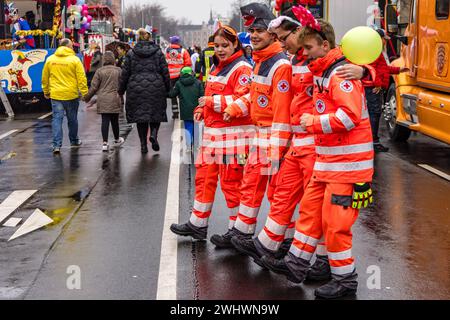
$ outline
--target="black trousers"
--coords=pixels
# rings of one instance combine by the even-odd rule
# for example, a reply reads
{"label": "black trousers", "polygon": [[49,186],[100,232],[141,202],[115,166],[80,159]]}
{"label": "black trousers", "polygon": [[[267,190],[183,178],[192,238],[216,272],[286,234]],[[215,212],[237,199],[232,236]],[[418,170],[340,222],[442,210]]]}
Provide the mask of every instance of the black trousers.
{"label": "black trousers", "polygon": [[147,123],[149,122],[146,122],[142,123],[137,123],[137,127],[138,133],[141,143],[141,145],[146,145],[148,136],[149,129],[150,127],[151,132],[151,136],[155,139],[157,139],[158,133],[160,126],[160,122],[153,122]]}
{"label": "black trousers", "polygon": [[101,114],[102,118],[102,125],[101,129],[102,133],[103,141],[106,142],[108,141],[109,127],[110,122],[111,124],[115,140],[119,140],[119,124],[118,120],[119,118],[119,114],[117,113],[103,113]]}
{"label": "black trousers", "polygon": [[373,87],[366,87],[365,90],[368,112],[369,112],[370,122],[372,130],[373,142],[375,143],[379,143],[379,136],[378,136],[380,120],[382,112],[382,90],[379,94],[372,93]]}

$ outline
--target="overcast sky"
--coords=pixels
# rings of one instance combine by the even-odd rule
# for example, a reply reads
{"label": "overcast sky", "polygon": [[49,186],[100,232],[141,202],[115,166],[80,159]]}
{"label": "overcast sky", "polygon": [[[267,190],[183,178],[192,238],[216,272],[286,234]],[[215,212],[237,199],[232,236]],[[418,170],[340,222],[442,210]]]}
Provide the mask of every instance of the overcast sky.
{"label": "overcast sky", "polygon": [[134,3],[140,3],[144,4],[151,3],[159,3],[166,7],[166,13],[170,16],[177,18],[181,18],[185,17],[195,24],[201,24],[204,20],[206,23],[209,19],[210,8],[222,16],[228,17],[231,10],[231,5],[235,0],[125,0],[125,6]]}

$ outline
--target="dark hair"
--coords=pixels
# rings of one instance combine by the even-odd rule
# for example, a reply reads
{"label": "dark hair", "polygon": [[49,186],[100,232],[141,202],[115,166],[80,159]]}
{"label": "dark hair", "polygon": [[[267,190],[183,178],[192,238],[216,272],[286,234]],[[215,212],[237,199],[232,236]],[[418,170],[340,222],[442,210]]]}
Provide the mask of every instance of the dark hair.
{"label": "dark hair", "polygon": [[117,45],[117,48],[120,48],[125,51],[127,50],[124,44],[120,43]]}
{"label": "dark hair", "polygon": [[280,25],[279,27],[284,30],[287,31],[292,31],[298,28],[299,26],[299,25],[294,23],[294,22],[288,20],[284,20]]}
{"label": "dark hair", "polygon": [[[239,40],[237,33],[234,29],[229,26],[223,26],[216,31],[213,36],[213,42],[215,38],[219,36],[224,38],[232,43],[237,46],[236,47],[234,53],[241,51],[242,51],[245,56],[245,52],[240,41]],[[214,54],[213,58],[213,62],[217,65],[219,61],[218,60],[216,56]]]}

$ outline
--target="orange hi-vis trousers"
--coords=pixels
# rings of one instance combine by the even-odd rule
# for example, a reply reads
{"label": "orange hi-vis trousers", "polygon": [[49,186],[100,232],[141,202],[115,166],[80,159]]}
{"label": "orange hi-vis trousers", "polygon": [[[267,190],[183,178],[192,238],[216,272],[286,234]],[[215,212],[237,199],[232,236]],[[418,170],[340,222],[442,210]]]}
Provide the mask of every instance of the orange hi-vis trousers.
{"label": "orange hi-vis trousers", "polygon": [[195,199],[192,213],[190,218],[190,222],[197,227],[207,227],[209,218],[211,214],[218,182],[220,176],[220,183],[221,189],[225,197],[227,205],[229,209],[229,229],[233,228],[237,216],[241,195],[240,191],[241,181],[243,176],[244,166],[237,163],[224,164],[207,161],[203,161],[196,165],[195,188]]}
{"label": "orange hi-vis trousers", "polygon": [[246,234],[254,234],[256,226],[258,213],[267,189],[267,195],[269,202],[272,202],[275,188],[275,184],[277,173],[271,176],[269,174],[271,164],[268,159],[266,151],[256,148],[251,148],[250,151],[247,162],[244,168],[244,173],[241,186],[241,197],[237,219],[234,227],[238,230]]}
{"label": "orange hi-vis trousers", "polygon": [[353,183],[331,183],[315,181],[313,178],[306,190],[300,205],[300,216],[296,223],[296,230],[293,243],[289,251],[295,256],[310,261],[322,236],[324,236],[327,252],[332,274],[340,276],[352,273],[355,269],[354,258],[352,255],[352,234],[351,229],[358,216],[359,210],[352,208]]}
{"label": "orange hi-vis trousers", "polygon": [[264,227],[257,237],[263,246],[272,251],[277,251],[285,238],[293,238],[294,234],[294,223],[291,222],[294,215],[295,208],[302,198],[305,190],[310,181],[316,157],[315,153],[310,153],[303,156],[288,156],[282,163],[279,172],[276,177],[274,194],[273,195],[269,213]]}

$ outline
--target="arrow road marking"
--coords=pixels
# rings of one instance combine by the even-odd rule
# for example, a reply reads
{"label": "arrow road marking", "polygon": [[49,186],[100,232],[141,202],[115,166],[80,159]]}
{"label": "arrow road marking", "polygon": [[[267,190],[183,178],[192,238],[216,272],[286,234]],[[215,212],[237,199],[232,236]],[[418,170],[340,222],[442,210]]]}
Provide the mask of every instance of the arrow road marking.
{"label": "arrow road marking", "polygon": [[418,166],[422,167],[422,168],[439,176],[442,178],[447,179],[445,180],[450,181],[450,175],[447,174],[443,172],[428,165],[424,164],[418,164]]}
{"label": "arrow road marking", "polygon": [[13,218],[15,217],[8,219],[3,225],[3,226],[8,227],[15,227],[19,224],[22,219],[23,218]]}
{"label": "arrow road marking", "polygon": [[24,203],[26,201],[35,193],[38,191],[36,190],[17,190],[19,191],[15,191],[8,196],[0,205],[0,224],[5,219]]}
{"label": "arrow road marking", "polygon": [[44,226],[53,222],[53,220],[42,212],[41,210],[37,209],[33,212],[33,213],[23,224],[8,240],[9,241],[10,241],[24,235],[36,230]]}
{"label": "arrow road marking", "polygon": [[175,120],[174,129],[172,136],[172,144],[171,159],[167,191],[165,215],[162,238],[160,263],[158,281],[157,293],[156,300],[176,300],[177,270],[177,250],[178,240],[176,235],[171,232],[169,228],[172,223],[178,223],[179,209],[179,180],[180,168],[181,124],[179,120]]}
{"label": "arrow road marking", "polygon": [[0,136],[0,140],[1,140],[18,131],[17,129],[13,129],[15,130],[11,130],[1,135]]}

